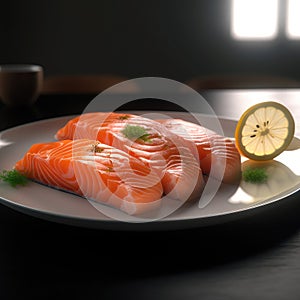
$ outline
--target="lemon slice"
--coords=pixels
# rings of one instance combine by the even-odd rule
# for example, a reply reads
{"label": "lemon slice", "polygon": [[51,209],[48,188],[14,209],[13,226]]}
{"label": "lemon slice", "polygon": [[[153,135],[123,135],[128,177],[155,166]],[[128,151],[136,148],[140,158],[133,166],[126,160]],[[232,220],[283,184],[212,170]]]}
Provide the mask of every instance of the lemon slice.
{"label": "lemon slice", "polygon": [[294,119],[288,109],[284,106],[276,102],[262,102],[251,107],[245,111],[238,122],[235,133],[236,145],[241,154],[253,160],[258,160],[263,161],[272,159],[285,150],[293,139],[295,127]]}

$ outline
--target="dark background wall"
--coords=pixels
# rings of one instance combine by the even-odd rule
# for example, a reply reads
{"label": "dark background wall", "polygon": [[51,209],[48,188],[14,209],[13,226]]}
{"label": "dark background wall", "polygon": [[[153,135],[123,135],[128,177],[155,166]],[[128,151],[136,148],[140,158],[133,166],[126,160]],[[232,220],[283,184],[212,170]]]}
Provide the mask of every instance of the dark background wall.
{"label": "dark background wall", "polygon": [[[230,35],[231,0],[155,0],[151,1],[111,0],[93,0],[77,1],[65,0],[57,1],[11,0],[1,4],[0,32],[1,36],[0,63],[36,63],[44,66],[46,75],[92,73],[110,73],[122,75],[132,78],[142,76],[161,76],[181,80],[200,75],[223,74],[269,74],[300,79],[300,41],[290,41],[285,38],[283,24],[281,24],[279,37],[272,41],[254,42],[234,41]],[[284,15],[285,0],[281,0],[281,10]]]}

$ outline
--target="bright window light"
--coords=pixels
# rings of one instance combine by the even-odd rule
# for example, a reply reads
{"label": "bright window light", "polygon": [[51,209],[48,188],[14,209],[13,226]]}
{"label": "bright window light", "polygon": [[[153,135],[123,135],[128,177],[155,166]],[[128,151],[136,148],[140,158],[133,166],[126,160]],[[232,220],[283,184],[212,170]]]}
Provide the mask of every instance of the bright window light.
{"label": "bright window light", "polygon": [[237,39],[271,39],[275,37],[277,33],[278,21],[278,0],[232,0],[232,36]]}
{"label": "bright window light", "polygon": [[288,2],[287,15],[287,34],[288,38],[295,39],[300,39],[300,1],[298,0],[289,0]]}

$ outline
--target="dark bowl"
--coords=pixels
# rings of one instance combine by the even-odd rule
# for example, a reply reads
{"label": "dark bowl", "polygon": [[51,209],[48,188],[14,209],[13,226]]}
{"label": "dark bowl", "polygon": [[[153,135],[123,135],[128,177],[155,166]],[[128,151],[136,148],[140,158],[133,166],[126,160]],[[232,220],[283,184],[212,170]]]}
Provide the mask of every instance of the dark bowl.
{"label": "dark bowl", "polygon": [[36,100],[42,88],[43,80],[43,69],[40,65],[18,64],[11,64],[9,65],[0,65],[0,97],[3,102],[7,105],[13,107],[31,106]]}

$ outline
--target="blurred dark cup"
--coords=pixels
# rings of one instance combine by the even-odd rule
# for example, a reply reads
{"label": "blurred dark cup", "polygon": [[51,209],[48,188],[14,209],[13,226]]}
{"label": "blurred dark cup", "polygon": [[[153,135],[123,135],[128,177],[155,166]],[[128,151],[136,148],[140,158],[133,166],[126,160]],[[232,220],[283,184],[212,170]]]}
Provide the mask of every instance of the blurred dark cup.
{"label": "blurred dark cup", "polygon": [[0,65],[0,97],[3,102],[7,105],[11,107],[24,107],[32,105],[36,100],[42,88],[43,82],[43,69],[40,65],[20,64],[9,64],[5,65]]}

